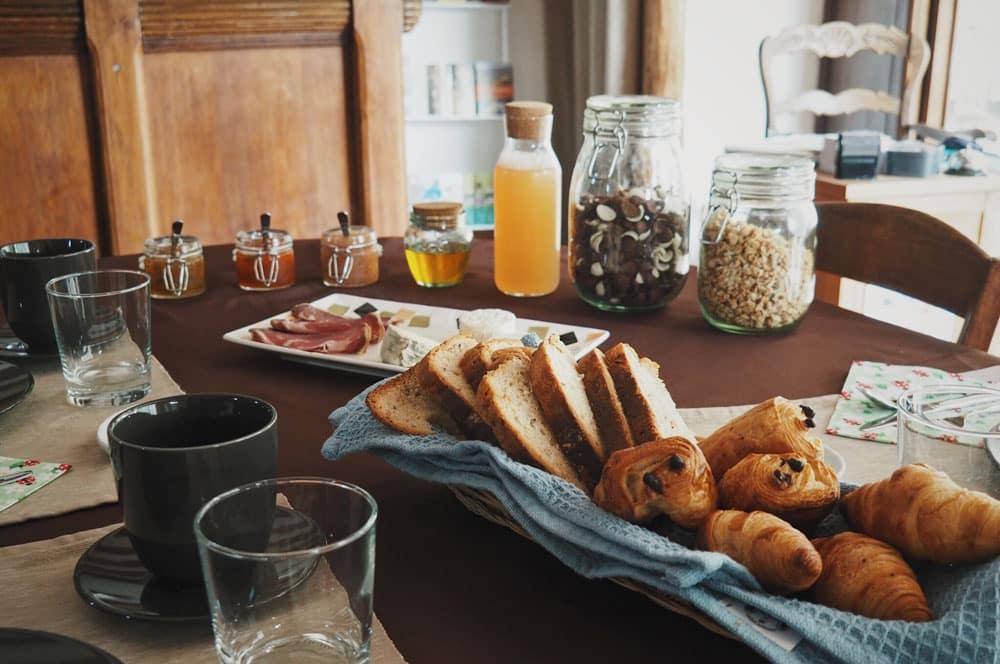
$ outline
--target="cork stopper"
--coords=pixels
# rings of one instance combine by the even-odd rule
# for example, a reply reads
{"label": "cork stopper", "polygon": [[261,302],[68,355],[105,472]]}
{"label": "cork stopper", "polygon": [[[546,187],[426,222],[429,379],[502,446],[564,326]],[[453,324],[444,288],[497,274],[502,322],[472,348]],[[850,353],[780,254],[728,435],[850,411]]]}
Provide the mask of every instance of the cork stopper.
{"label": "cork stopper", "polygon": [[459,219],[463,212],[463,205],[459,202],[436,201],[415,203],[412,208],[411,221],[419,226],[423,226],[431,228],[447,229],[458,227]]}
{"label": "cork stopper", "polygon": [[511,138],[531,140],[538,140],[544,138],[546,127],[546,119],[552,117],[552,105],[546,102],[526,101],[509,102],[505,105],[507,133]]}

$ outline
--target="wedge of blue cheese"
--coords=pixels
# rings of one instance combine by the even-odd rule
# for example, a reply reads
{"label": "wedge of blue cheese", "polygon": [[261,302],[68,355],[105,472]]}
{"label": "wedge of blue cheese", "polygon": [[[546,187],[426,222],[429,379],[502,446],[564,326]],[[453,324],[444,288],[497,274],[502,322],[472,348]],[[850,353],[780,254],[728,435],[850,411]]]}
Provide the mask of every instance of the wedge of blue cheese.
{"label": "wedge of blue cheese", "polygon": [[418,363],[431,350],[438,345],[437,341],[428,338],[397,325],[389,325],[386,329],[385,336],[381,344],[380,357],[382,362],[408,368]]}

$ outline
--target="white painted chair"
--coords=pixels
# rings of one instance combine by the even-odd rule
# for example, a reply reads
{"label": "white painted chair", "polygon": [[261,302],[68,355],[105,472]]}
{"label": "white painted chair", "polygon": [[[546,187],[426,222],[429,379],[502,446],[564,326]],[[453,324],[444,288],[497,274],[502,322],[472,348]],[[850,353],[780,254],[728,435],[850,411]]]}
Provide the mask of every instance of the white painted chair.
{"label": "white painted chair", "polygon": [[[804,25],[787,28],[775,36],[763,38],[759,48],[759,65],[766,106],[766,135],[776,134],[776,119],[782,115],[804,111],[818,115],[836,115],[862,111],[876,111],[898,115],[900,126],[915,121],[910,112],[930,59],[930,47],[921,36],[908,34],[894,27],[871,23],[855,25],[847,22],[837,21],[818,25]],[[774,99],[772,64],[774,56],[801,51],[811,51],[821,58],[849,57],[862,50],[869,50],[881,55],[895,55],[905,59],[902,95],[898,97],[879,91],[861,88],[852,88],[835,94],[819,89],[807,90],[785,99]]]}

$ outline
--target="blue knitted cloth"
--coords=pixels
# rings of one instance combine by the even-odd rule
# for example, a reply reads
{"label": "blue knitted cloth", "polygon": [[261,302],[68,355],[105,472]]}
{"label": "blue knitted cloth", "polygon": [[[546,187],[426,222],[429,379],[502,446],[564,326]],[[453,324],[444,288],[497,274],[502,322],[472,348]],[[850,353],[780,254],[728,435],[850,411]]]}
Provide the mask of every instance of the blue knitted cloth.
{"label": "blue knitted cloth", "polygon": [[[322,455],[330,460],[361,451],[372,452],[407,473],[422,479],[485,490],[499,499],[511,515],[535,541],[576,572],[588,578],[627,577],[687,601],[724,626],[765,657],[777,662],[937,663],[987,663],[1000,661],[1000,558],[978,565],[954,567],[925,564],[916,570],[936,620],[926,623],[874,620],[800,600],[766,594],[743,566],[722,554],[694,550],[680,543],[691,539],[681,531],[664,536],[625,521],[598,508],[582,491],[545,472],[511,460],[501,449],[480,441],[458,441],[449,435],[411,436],[398,433],[375,420],[365,404],[366,391],[329,416],[336,433],[323,444]],[[803,637],[792,651],[786,650],[725,607],[734,599],[782,622]],[[847,529],[837,513],[821,523],[819,536]]]}

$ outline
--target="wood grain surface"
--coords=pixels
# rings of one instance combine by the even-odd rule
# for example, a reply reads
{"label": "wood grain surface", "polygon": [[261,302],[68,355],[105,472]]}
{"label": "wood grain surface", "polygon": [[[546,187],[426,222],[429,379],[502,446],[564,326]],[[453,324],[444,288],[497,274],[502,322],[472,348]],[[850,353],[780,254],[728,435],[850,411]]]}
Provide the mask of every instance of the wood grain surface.
{"label": "wood grain surface", "polygon": [[816,203],[819,218],[816,265],[817,269],[866,283],[887,287],[945,309],[966,319],[958,342],[974,348],[987,351],[1000,315],[1000,263],[960,232],[936,218],[917,210],[874,203]]}
{"label": "wood grain surface", "polygon": [[33,237],[79,237],[95,241],[99,238],[94,162],[91,149],[92,133],[88,124],[89,112],[85,95],[86,66],[78,55],[50,55],[44,56],[0,57],[0,135],[3,147],[0,154],[0,244]]}
{"label": "wood grain surface", "polygon": [[680,100],[682,96],[684,63],[684,32],[685,0],[645,0],[643,4],[642,47],[642,91],[646,93]]}
{"label": "wood grain surface", "polygon": [[217,0],[213,2],[192,2],[188,0],[140,0],[143,46],[147,53],[181,50],[206,50],[284,46],[296,47],[339,44],[350,19],[351,9],[350,0]]}
{"label": "wood grain surface", "polygon": [[0,56],[42,54],[70,54],[82,52],[85,44],[83,22],[82,0],[0,0]]}
{"label": "wood grain surface", "polygon": [[290,231],[294,237],[318,237],[323,230],[336,225],[336,211],[351,208],[349,146],[342,49],[331,47],[313,47],[306,49],[272,49],[235,51],[163,53],[145,56],[149,120],[156,147],[151,157],[159,179],[155,212],[159,233],[167,233],[170,220],[180,217],[187,222],[186,230],[198,236],[205,244],[232,243],[238,230],[257,226],[261,212],[271,211],[274,227]]}

